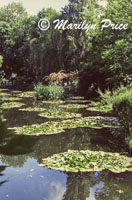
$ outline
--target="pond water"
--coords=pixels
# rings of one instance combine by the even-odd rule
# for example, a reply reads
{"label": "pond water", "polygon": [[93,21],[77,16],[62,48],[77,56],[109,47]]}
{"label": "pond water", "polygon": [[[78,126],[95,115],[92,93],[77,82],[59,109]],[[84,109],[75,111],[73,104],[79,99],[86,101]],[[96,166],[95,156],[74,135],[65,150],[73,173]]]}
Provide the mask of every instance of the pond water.
{"label": "pond water", "polygon": [[[124,150],[119,141],[115,142],[115,140],[111,134],[109,129],[105,128],[101,129],[83,128],[78,128],[67,130],[63,133],[55,135],[47,135],[38,137],[34,136],[15,135],[12,130],[7,130],[7,127],[12,128],[16,126],[30,125],[34,124],[40,124],[48,120],[47,118],[39,117],[38,112],[32,111],[22,111],[17,108],[12,108],[14,109],[5,110],[4,115],[7,120],[6,122],[0,124],[0,200],[43,200],[132,200],[132,173],[128,172],[116,174],[106,170],[99,172],[81,173],[83,172],[75,173],[66,173],[55,170],[48,169],[47,167],[42,167],[38,166],[42,161],[42,159],[57,153],[61,153],[67,151],[68,149],[75,150],[101,150],[111,152],[121,152]],[[24,97],[19,101],[25,104],[22,108],[32,107],[39,104],[38,102],[34,102],[33,98],[28,98]],[[76,112],[86,116],[92,115],[94,113],[86,111],[86,109],[70,110],[68,108],[68,111]],[[55,104],[44,104],[39,106],[50,109],[58,110],[58,106]],[[14,94],[9,91],[9,94]]]}

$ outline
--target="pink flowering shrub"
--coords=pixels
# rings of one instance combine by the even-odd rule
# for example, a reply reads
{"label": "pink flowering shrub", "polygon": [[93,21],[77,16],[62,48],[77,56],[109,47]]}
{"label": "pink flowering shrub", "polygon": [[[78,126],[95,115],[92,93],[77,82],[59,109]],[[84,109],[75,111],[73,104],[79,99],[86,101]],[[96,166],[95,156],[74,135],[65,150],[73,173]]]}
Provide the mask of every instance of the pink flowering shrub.
{"label": "pink flowering shrub", "polygon": [[67,73],[62,72],[64,71],[60,71],[57,73],[54,72],[50,74],[47,78],[48,83],[49,85],[53,85],[54,84],[63,86],[66,85],[74,85],[77,81],[78,83],[78,73],[75,72]]}

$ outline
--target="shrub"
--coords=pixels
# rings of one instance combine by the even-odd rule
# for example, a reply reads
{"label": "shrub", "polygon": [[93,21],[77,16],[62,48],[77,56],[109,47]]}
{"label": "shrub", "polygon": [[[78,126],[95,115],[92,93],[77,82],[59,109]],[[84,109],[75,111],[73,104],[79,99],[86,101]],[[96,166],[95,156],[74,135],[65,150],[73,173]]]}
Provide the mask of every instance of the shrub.
{"label": "shrub", "polygon": [[104,93],[100,90],[98,90],[98,94],[100,95],[100,101],[94,102],[96,101],[91,101],[90,108],[89,106],[88,110],[94,110],[98,111],[107,112],[113,111],[114,113],[118,118],[123,128],[123,132],[120,133],[125,140],[131,149],[132,147],[132,85],[125,87],[121,85],[119,88],[111,92],[112,91],[106,90]]}
{"label": "shrub", "polygon": [[102,112],[107,113],[111,111],[112,111],[112,94],[110,90],[105,90],[104,94],[99,88],[98,90],[98,95],[100,96],[99,99],[101,101],[91,101],[90,105],[88,106],[91,106],[87,109],[90,110],[94,111],[98,111]]}
{"label": "shrub", "polygon": [[43,85],[40,83],[36,86],[35,87],[35,93],[37,94],[35,94],[37,97],[38,99],[41,95],[43,98],[43,99],[50,100],[54,100],[63,99],[64,97],[64,88],[59,86],[53,85],[47,86]]}
{"label": "shrub", "polygon": [[113,100],[113,108],[115,112],[120,120],[121,125],[122,124],[126,131],[126,135],[130,136],[132,132],[132,88],[128,89],[124,87],[120,88],[115,92]]}

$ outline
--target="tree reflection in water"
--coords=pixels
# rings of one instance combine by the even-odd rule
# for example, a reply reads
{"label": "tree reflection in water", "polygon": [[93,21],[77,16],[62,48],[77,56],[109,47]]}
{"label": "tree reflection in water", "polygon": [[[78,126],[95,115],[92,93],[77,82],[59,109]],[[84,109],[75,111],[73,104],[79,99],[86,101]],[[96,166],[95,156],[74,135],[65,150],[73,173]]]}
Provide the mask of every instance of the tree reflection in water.
{"label": "tree reflection in water", "polygon": [[100,200],[128,200],[132,199],[132,185],[128,183],[130,183],[132,179],[132,175],[131,172],[122,173],[118,174],[113,173],[107,170],[104,171],[91,173],[67,173],[67,189],[63,196],[63,200],[89,200],[93,199]]}
{"label": "tree reflection in water", "polygon": [[[6,166],[0,166],[0,177],[4,175],[2,172],[6,169]],[[6,182],[8,181],[6,180],[2,180],[4,181],[0,181],[0,186],[1,186]]]}

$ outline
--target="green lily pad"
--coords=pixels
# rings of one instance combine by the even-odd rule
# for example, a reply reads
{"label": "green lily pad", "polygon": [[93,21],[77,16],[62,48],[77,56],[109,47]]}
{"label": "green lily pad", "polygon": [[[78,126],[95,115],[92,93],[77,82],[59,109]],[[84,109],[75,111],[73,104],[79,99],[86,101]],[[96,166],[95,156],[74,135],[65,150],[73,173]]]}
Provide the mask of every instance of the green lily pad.
{"label": "green lily pad", "polygon": [[2,100],[5,101],[20,101],[22,99],[18,97],[3,97]]}
{"label": "green lily pad", "polygon": [[132,158],[126,157],[127,156],[122,156],[118,153],[111,153],[100,151],[91,151],[87,150],[83,151],[84,150],[79,151],[69,150],[68,152],[57,154],[55,154],[52,156],[42,160],[42,163],[38,165],[41,166],[47,166],[48,168],[55,169],[60,171],[69,172],[80,172],[78,171],[86,172],[90,172],[101,171],[105,169],[109,170],[115,173],[118,173],[128,171],[132,171]]}
{"label": "green lily pad", "polygon": [[5,92],[0,92],[0,97],[6,96],[10,96],[10,94]]}
{"label": "green lily pad", "polygon": [[58,111],[54,111],[50,110],[52,111],[48,110],[50,111],[44,113],[40,113],[39,116],[49,118],[64,119],[73,118],[77,118],[81,117],[81,114],[68,112]]}
{"label": "green lily pad", "polygon": [[68,99],[64,102],[69,103],[77,103],[75,104],[80,103],[89,103],[90,101],[89,100],[77,99]]}
{"label": "green lily pad", "polygon": [[15,94],[22,93],[22,91],[14,90],[16,91],[10,91]]}
{"label": "green lily pad", "polygon": [[49,104],[57,104],[64,103],[64,101],[60,100],[57,101],[53,100],[49,100],[45,101],[42,101],[42,103]]}
{"label": "green lily pad", "polygon": [[11,129],[14,129],[16,134],[27,135],[33,135],[37,136],[42,135],[46,135],[57,134],[65,131],[63,129],[61,126],[61,125],[58,124],[58,122],[54,122],[50,121],[51,122],[46,122],[40,125],[36,124],[34,124],[31,126],[15,127]]}
{"label": "green lily pad", "polygon": [[76,104],[64,104],[66,105],[61,105],[58,107],[64,108],[73,109],[86,108],[87,106],[88,105]]}
{"label": "green lily pad", "polygon": [[19,111],[23,111],[34,112],[42,112],[46,110],[45,108],[37,107],[27,107],[29,108],[25,108],[19,109]]}
{"label": "green lily pad", "polygon": [[30,98],[30,97],[34,97],[35,93],[34,91],[26,91],[28,92],[23,92],[19,95],[18,93],[19,97]]}
{"label": "green lily pad", "polygon": [[7,103],[2,103],[1,108],[4,109],[8,109],[20,107],[26,104],[18,102],[8,102],[10,103],[5,102]]}
{"label": "green lily pad", "polygon": [[8,89],[2,89],[1,87],[0,92],[3,91],[8,91]]}
{"label": "green lily pad", "polygon": [[[105,119],[105,117],[84,117],[86,118],[81,118],[65,120],[61,121],[49,121],[42,124],[36,124],[29,126],[18,127],[14,127],[15,132],[16,134],[33,135],[46,135],[57,134],[65,131],[65,129],[69,129],[81,127],[86,127],[100,129],[104,127],[112,127],[112,125],[107,124],[107,122],[103,121],[105,122],[99,121]],[[97,118],[97,122],[96,120]],[[108,121],[108,118],[107,119]]]}
{"label": "green lily pad", "polygon": [[68,99],[74,99],[81,100],[85,98],[81,96],[80,96],[75,96]]}

